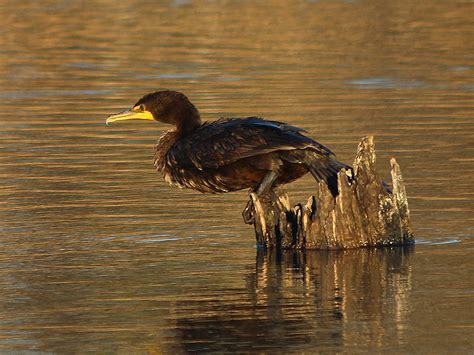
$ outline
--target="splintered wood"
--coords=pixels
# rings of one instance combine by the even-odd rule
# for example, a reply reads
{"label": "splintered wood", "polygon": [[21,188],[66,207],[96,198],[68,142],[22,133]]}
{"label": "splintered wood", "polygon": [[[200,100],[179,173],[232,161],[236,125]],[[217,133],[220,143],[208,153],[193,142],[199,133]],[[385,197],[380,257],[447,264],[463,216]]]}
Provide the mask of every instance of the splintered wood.
{"label": "splintered wood", "polygon": [[292,208],[287,193],[270,195],[263,199],[252,193],[251,197],[253,204],[251,223],[254,227],[258,245],[271,248],[298,249],[345,249],[363,247],[406,245],[414,243],[414,237],[411,231],[408,203],[400,168],[395,159],[391,158],[392,191],[378,176],[375,165],[376,159],[373,137],[365,137],[359,144],[352,171],[341,170],[338,175],[338,195],[334,198],[324,181],[316,185],[315,196],[311,196],[305,205],[297,204]]}

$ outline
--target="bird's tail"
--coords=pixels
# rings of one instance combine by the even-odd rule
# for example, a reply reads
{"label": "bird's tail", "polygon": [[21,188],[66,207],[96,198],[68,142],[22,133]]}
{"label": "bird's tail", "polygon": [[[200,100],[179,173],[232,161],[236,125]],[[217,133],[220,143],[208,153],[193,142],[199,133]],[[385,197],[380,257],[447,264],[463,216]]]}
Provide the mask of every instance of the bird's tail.
{"label": "bird's tail", "polygon": [[309,169],[314,178],[318,181],[324,180],[327,184],[330,191],[335,198],[338,194],[338,178],[337,174],[341,169],[352,170],[352,167],[335,159],[331,158],[324,165],[319,161],[309,165]]}

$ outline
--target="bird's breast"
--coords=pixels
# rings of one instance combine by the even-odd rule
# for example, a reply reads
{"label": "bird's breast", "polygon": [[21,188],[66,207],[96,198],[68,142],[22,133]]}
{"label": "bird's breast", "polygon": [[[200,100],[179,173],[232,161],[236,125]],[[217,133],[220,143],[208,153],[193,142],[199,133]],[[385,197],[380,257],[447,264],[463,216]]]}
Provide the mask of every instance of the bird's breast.
{"label": "bird's breast", "polygon": [[172,130],[160,138],[155,148],[154,157],[154,165],[158,172],[161,173],[165,181],[171,185],[181,188],[188,188],[204,192],[212,193],[219,192],[226,192],[228,191],[222,182],[219,173],[215,171],[206,171],[200,170],[187,161],[187,156],[177,156],[169,152],[178,139]]}
{"label": "bird's breast", "polygon": [[205,193],[222,193],[256,187],[266,173],[262,170],[256,169],[248,164],[244,161],[239,161],[235,163],[216,168],[208,168],[198,169],[197,167],[190,165],[183,166],[164,151],[157,149],[155,151],[155,159],[154,164],[158,172],[161,173],[165,181],[171,185],[181,188],[190,188]]}

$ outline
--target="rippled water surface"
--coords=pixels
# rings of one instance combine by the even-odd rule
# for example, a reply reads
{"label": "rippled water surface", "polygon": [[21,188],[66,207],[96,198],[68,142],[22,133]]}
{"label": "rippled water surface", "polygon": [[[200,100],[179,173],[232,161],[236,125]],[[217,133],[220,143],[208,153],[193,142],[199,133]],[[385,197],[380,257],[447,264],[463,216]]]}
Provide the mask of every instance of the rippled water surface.
{"label": "rippled water surface", "polygon": [[[474,83],[472,1],[330,1],[173,1],[147,2],[105,1],[1,1],[0,11],[0,351],[28,350],[58,353],[88,352],[184,353],[189,351],[332,352],[338,351],[419,352],[474,351],[473,273],[474,197]],[[258,116],[290,122],[307,130],[310,135],[336,152],[342,161],[352,162],[358,140],[369,133],[376,136],[379,170],[388,179],[388,158],[396,156],[405,175],[417,245],[408,249],[361,250],[278,254],[257,252],[252,229],[242,223],[240,212],[246,203],[246,192],[210,196],[168,187],[153,170],[152,153],[157,136],[169,127],[152,123],[132,122],[106,127],[105,116],[128,107],[147,92],[165,88],[183,91],[194,101],[207,121],[223,116]],[[295,201],[311,195],[314,182],[308,177],[287,187]]]}

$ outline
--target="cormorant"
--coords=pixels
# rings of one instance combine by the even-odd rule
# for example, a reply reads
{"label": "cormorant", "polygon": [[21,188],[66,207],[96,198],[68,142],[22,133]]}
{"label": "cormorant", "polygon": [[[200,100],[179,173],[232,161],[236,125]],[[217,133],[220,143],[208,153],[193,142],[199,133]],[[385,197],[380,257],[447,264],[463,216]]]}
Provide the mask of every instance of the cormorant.
{"label": "cormorant", "polygon": [[304,135],[305,130],[281,122],[266,120],[257,117],[239,118],[222,118],[212,122],[201,123],[200,115],[197,109],[184,94],[174,91],[160,91],[145,95],[130,109],[108,117],[106,123],[135,119],[152,120],[175,125],[175,129],[169,131],[160,137],[155,149],[154,165],[168,183],[181,187],[194,189],[204,193],[221,193],[249,188],[260,196],[269,192],[277,186],[291,182],[303,176],[309,171],[317,181],[325,180],[333,194],[337,195],[337,172],[343,168],[351,169],[348,165],[338,161],[328,148]]}

